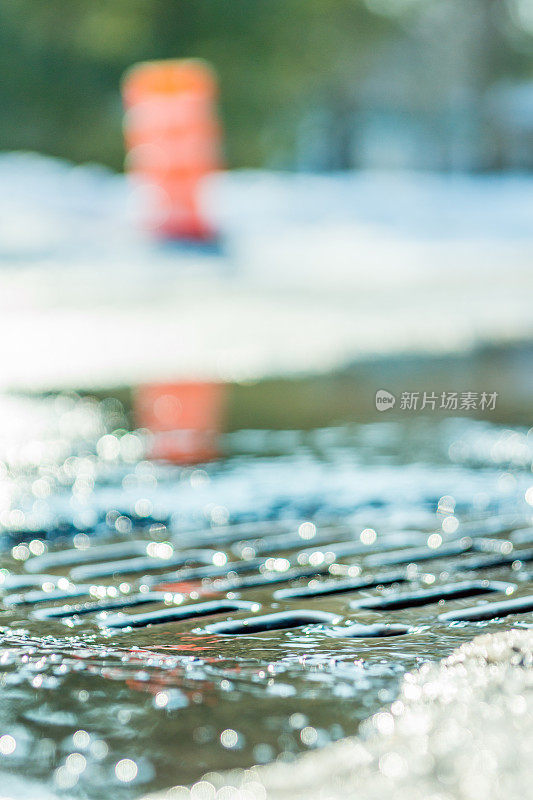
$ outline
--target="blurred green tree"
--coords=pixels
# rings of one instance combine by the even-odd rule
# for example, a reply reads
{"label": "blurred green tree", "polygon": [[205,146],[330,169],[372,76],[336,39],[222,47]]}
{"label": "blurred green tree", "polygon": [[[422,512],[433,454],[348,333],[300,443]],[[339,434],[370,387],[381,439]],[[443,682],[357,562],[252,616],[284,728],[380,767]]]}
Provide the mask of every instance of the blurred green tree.
{"label": "blurred green tree", "polygon": [[[5,0],[0,5],[0,149],[32,149],[81,162],[95,160],[119,169],[123,160],[121,125],[122,110],[119,86],[122,72],[137,60],[200,55],[213,63],[221,79],[221,109],[226,135],[228,165],[289,167],[310,161],[301,144],[309,126],[316,130],[316,116],[322,115],[322,136],[327,138],[329,157],[316,161],[329,168],[344,168],[358,164],[354,152],[358,115],[368,82],[393,48],[399,48],[408,60],[410,52],[416,53],[427,8],[445,9],[457,0],[48,0]],[[529,56],[520,41],[515,47],[501,20],[490,26],[490,54],[485,61],[488,83],[510,72],[526,74]],[[479,15],[481,3],[486,5],[491,20],[493,0],[462,0],[463,5]],[[453,37],[454,14],[437,29]],[[394,107],[397,76],[392,69],[389,79],[391,102]],[[422,58],[419,67],[423,84],[425,66]],[[421,88],[421,100],[432,88]],[[515,5],[522,0],[506,0]]]}

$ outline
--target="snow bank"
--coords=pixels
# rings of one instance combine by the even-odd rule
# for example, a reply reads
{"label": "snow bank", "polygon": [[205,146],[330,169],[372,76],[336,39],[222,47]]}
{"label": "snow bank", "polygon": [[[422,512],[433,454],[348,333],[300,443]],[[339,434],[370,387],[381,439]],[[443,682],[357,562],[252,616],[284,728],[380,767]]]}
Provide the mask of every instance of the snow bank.
{"label": "snow bank", "polygon": [[217,175],[205,188],[205,205],[221,230],[221,253],[205,252],[156,243],[138,228],[139,198],[125,178],[93,165],[77,167],[30,153],[0,155],[0,387],[45,389],[105,386],[178,378],[256,379],[267,375],[330,370],[372,353],[455,350],[480,341],[533,336],[532,308],[533,176],[443,176],[419,173],[312,175],[243,171]]}

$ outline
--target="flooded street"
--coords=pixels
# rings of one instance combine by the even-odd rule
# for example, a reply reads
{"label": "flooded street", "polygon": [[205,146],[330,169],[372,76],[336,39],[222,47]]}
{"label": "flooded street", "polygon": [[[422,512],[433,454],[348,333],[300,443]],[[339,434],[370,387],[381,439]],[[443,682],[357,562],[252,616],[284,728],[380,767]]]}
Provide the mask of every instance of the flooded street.
{"label": "flooded street", "polygon": [[148,461],[149,432],[130,429],[127,412],[116,399],[95,400],[63,394],[39,399],[2,399],[1,462],[2,587],[1,632],[0,766],[7,792],[27,797],[33,784],[40,795],[86,798],[135,797],[144,792],[197,781],[205,772],[294,759],[296,755],[358,732],[359,723],[394,698],[403,675],[426,661],[441,658],[477,634],[531,624],[533,541],[533,438],[526,428],[510,428],[477,420],[422,418],[301,431],[237,431],[221,436],[221,458],[207,465],[185,467]]}

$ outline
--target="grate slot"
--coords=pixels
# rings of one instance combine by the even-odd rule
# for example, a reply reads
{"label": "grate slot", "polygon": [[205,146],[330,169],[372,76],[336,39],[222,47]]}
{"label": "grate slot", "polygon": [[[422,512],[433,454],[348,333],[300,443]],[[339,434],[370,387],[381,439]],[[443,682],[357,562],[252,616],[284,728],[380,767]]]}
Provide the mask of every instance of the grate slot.
{"label": "grate slot", "polygon": [[500,539],[478,538],[475,542],[475,550],[481,552],[489,554],[497,554],[506,555],[510,554],[513,549],[513,545],[511,541],[507,539]]}
{"label": "grate slot", "polygon": [[336,557],[340,558],[361,555],[366,555],[375,550],[379,550],[380,552],[397,551],[399,547],[403,546],[408,547],[415,544],[419,544],[420,540],[420,535],[394,535],[381,540],[378,539],[371,544],[365,544],[361,541],[341,542],[333,542],[326,547],[316,547],[309,549],[302,550],[300,555],[309,557],[317,553],[331,553]]}
{"label": "grate slot", "polygon": [[527,613],[533,610],[533,595],[500,602],[490,603],[450,612],[439,615],[439,620],[447,622],[460,621],[474,622],[486,620],[490,620],[515,614]]}
{"label": "grate slot", "polygon": [[212,564],[200,567],[195,567],[188,569],[166,573],[148,579],[150,584],[154,586],[171,586],[177,583],[193,582],[207,578],[224,577],[229,573],[251,572],[265,566],[265,560],[261,558],[244,561],[230,562],[223,565],[218,565]]}
{"label": "grate slot", "polygon": [[514,588],[512,584],[500,582],[481,582],[460,582],[409,593],[397,594],[381,597],[364,598],[350,602],[350,607],[354,609],[381,610],[399,610],[433,604],[442,601],[458,599],[487,593],[504,592],[510,588]]}
{"label": "grate slot", "polygon": [[14,606],[31,605],[82,597],[90,594],[91,585],[78,585],[61,589],[57,589],[50,591],[35,590],[21,594],[14,594],[6,596],[3,600],[4,604],[10,606]]}
{"label": "grate slot", "polygon": [[348,539],[353,540],[354,532],[348,529],[344,532],[338,529],[328,529],[319,530],[311,537],[306,539],[299,534],[282,534],[268,537],[264,540],[258,539],[246,540],[238,542],[231,550],[240,558],[248,547],[253,550],[257,555],[301,549],[303,546],[318,545],[323,545],[333,542],[337,542],[340,536],[343,540]]}
{"label": "grate slot", "polygon": [[56,575],[38,574],[33,575],[15,574],[4,574],[0,573],[0,590],[11,590],[24,589],[34,587],[41,586],[45,583],[56,585],[60,577]]}
{"label": "grate slot", "polygon": [[327,630],[328,635],[338,638],[374,638],[404,635],[409,632],[409,628],[403,625],[395,624],[384,624],[380,623],[367,625],[358,623],[354,623],[345,627],[334,627]]}
{"label": "grate slot", "polygon": [[204,630],[209,633],[228,635],[238,635],[260,633],[269,631],[291,629],[310,625],[325,624],[329,623],[333,624],[339,620],[338,616],[332,613],[308,610],[299,610],[291,612],[278,612],[237,621],[229,621],[217,623],[206,626]]}
{"label": "grate slot", "polygon": [[448,566],[449,571],[462,571],[488,569],[509,566],[518,561],[525,562],[533,561],[533,548],[529,549],[517,550],[509,554],[499,554],[492,556],[481,556],[477,558],[466,559],[458,563]]}
{"label": "grate slot", "polygon": [[119,610],[146,604],[159,603],[164,601],[166,596],[165,593],[157,592],[150,592],[126,597],[74,605],[40,608],[33,612],[33,616],[40,619],[60,619],[112,610]]}
{"label": "grate slot", "polygon": [[259,609],[260,605],[254,602],[222,600],[224,601],[213,601],[184,606],[178,606],[135,615],[113,615],[100,622],[103,627],[117,629],[146,627],[152,625],[185,620],[200,617],[210,616],[228,612],[243,611],[241,610],[251,611]]}
{"label": "grate slot", "polygon": [[91,547],[84,550],[74,548],[32,557],[26,561],[24,567],[27,572],[34,573],[43,570],[52,569],[93,562],[102,562],[110,558],[126,558],[146,555],[146,548],[152,542],[149,540],[138,540]]}
{"label": "grate slot", "polygon": [[511,537],[513,544],[533,544],[533,527],[524,528],[518,529],[512,532]]}
{"label": "grate slot", "polygon": [[331,581],[323,582],[315,587],[300,587],[277,590],[274,594],[275,600],[281,600],[301,598],[312,598],[338,594],[356,591],[363,589],[374,588],[400,582],[405,582],[407,579],[403,573],[393,573],[395,574],[378,575],[368,578],[362,578],[347,580]]}
{"label": "grate slot", "polygon": [[525,524],[525,519],[518,519],[515,517],[490,517],[483,520],[467,522],[461,523],[459,530],[461,536],[475,537],[496,535],[500,536],[514,530],[516,528]]}
{"label": "grate slot", "polygon": [[110,577],[116,574],[122,575],[140,573],[146,573],[172,567],[177,567],[189,563],[210,564],[216,551],[206,549],[184,551],[170,558],[151,557],[147,556],[107,562],[94,565],[82,565],[71,570],[72,580],[83,580]]}
{"label": "grate slot", "polygon": [[193,547],[199,544],[210,546],[218,546],[222,544],[232,544],[244,539],[251,539],[290,534],[296,528],[301,524],[302,520],[285,521],[280,519],[270,521],[260,521],[252,523],[247,522],[221,526],[188,534],[175,533],[175,541],[181,546]]}
{"label": "grate slot", "polygon": [[475,549],[474,543],[470,540],[462,541],[441,546],[434,549],[428,547],[420,548],[411,548],[404,550],[397,550],[391,553],[376,553],[365,558],[365,566],[378,567],[421,562],[438,559],[455,557],[470,552]]}
{"label": "grate slot", "polygon": [[212,588],[219,592],[238,591],[249,588],[255,588],[283,583],[287,583],[293,580],[308,578],[312,578],[319,575],[330,575],[330,565],[323,565],[318,567],[313,567],[298,569],[291,569],[284,572],[272,572],[264,574],[258,574],[240,578],[224,580],[214,583]]}

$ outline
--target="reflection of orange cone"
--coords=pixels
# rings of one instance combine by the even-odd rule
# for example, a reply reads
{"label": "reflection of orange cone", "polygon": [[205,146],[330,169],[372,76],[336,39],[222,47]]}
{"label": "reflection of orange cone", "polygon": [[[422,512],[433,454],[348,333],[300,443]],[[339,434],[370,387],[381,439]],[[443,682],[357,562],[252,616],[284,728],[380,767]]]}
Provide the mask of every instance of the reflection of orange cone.
{"label": "reflection of orange cone", "polygon": [[210,460],[218,456],[218,435],[221,431],[225,389],[223,384],[200,382],[184,382],[172,384],[148,384],[137,388],[134,406],[137,425],[147,429],[153,434],[153,443],[149,454],[151,458],[168,460],[177,463],[194,463]]}
{"label": "reflection of orange cone", "polygon": [[127,154],[127,166],[130,173],[146,191],[147,226],[164,237],[181,239],[206,240],[214,238],[214,232],[202,214],[199,204],[199,196],[202,180],[220,166],[220,132],[215,107],[217,87],[214,73],[204,61],[190,59],[147,62],[137,65],[126,73],[123,83],[123,94],[126,111],[124,126]]}

